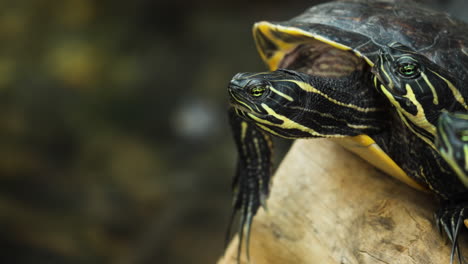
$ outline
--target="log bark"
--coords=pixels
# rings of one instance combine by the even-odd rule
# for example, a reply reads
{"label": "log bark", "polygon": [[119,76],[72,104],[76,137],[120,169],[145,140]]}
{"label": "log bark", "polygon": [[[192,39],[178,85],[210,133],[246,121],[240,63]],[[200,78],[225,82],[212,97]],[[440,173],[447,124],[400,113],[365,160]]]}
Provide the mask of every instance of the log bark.
{"label": "log bark", "polygon": [[[438,205],[431,195],[413,189],[382,173],[355,155],[328,139],[297,140],[276,172],[268,204],[268,211],[259,210],[253,224],[250,249],[250,263],[256,264],[317,263],[323,264],[386,263],[398,264],[409,263],[450,263],[451,245],[444,235],[440,235],[433,221],[433,213]],[[236,236],[230,244],[224,255],[217,264],[235,264],[238,240]],[[468,252],[466,241],[461,241],[462,252]],[[244,254],[240,263],[248,263]]]}

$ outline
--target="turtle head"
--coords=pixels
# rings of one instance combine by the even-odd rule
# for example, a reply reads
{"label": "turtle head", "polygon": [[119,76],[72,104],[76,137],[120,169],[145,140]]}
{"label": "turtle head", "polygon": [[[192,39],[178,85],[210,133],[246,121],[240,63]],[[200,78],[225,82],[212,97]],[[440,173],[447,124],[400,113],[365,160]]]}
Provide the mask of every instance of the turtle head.
{"label": "turtle head", "polygon": [[374,85],[384,94],[397,110],[407,123],[409,123],[422,139],[431,144],[434,140],[438,118],[442,110],[459,110],[466,109],[466,105],[461,93],[458,89],[456,79],[449,73],[423,55],[415,51],[408,47],[398,43],[393,43],[381,52],[378,60],[372,70],[375,75]]}
{"label": "turtle head", "polygon": [[239,116],[254,123],[263,130],[275,135],[288,138],[317,137],[333,137],[352,136],[362,134],[368,134],[380,129],[381,117],[382,112],[379,98],[375,91],[357,80],[361,77],[362,71],[343,78],[331,78],[315,76],[290,70],[280,69],[272,72],[254,73],[240,73],[234,76],[230,83],[228,88],[231,104]]}
{"label": "turtle head", "polygon": [[398,43],[393,43],[380,54],[379,59],[373,69],[381,84],[379,88],[390,100],[394,100],[397,105],[404,111],[410,114],[416,115],[418,111],[419,106],[435,108],[440,110],[445,106],[441,104],[441,91],[442,87],[447,87],[449,81],[442,75],[445,75],[441,68],[424,56],[415,52],[409,48]]}
{"label": "turtle head", "polygon": [[436,141],[436,146],[442,156],[456,173],[464,185],[468,187],[468,114],[456,112],[454,113],[443,112],[438,121]]}
{"label": "turtle head", "polygon": [[[287,70],[279,70],[272,72],[250,73],[237,73],[230,82],[228,88],[231,103],[240,115],[248,119],[263,118],[274,122],[275,120],[268,116],[268,108],[281,109],[285,109],[296,100],[290,95],[292,91],[298,89],[293,81],[299,81],[301,77],[294,72]],[[300,98],[295,99],[300,100]]]}

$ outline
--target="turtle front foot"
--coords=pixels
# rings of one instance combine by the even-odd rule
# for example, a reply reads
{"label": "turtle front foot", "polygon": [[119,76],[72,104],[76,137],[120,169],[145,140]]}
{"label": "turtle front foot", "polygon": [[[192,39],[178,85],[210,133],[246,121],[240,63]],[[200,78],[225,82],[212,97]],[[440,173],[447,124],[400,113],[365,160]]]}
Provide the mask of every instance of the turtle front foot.
{"label": "turtle front foot", "polygon": [[238,152],[239,157],[235,176],[232,183],[233,195],[233,208],[230,220],[226,234],[226,247],[231,235],[231,227],[238,212],[240,216],[238,231],[239,239],[237,257],[237,263],[240,263],[240,259],[244,237],[245,241],[247,261],[249,258],[249,246],[250,232],[253,219],[260,206],[266,207],[266,202],[269,192],[269,187],[272,169],[272,144],[270,136],[259,129],[255,124],[245,121],[238,115],[234,109],[229,110],[229,118]]}
{"label": "turtle front foot", "polygon": [[458,241],[458,237],[463,227],[465,221],[468,217],[468,203],[464,203],[462,204],[452,204],[444,206],[438,210],[435,214],[436,224],[438,228],[440,233],[445,232],[452,243],[451,259],[449,263],[454,264],[455,253],[458,257],[458,263],[462,264],[467,262],[465,262],[459,247]]}

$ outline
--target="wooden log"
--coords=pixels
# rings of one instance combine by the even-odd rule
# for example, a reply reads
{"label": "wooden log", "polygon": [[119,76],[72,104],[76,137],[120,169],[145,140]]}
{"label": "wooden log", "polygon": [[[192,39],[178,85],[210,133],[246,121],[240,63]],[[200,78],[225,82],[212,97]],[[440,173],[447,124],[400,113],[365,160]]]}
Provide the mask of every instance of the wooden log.
{"label": "wooden log", "polygon": [[[297,140],[275,174],[267,212],[262,209],[258,212],[253,223],[250,250],[250,263],[257,264],[318,263],[322,264],[387,263],[397,264],[410,263],[450,263],[451,245],[445,237],[438,232],[433,220],[433,213],[437,205],[431,195],[413,189],[382,173],[355,155],[347,151],[334,142],[324,139]],[[224,255],[217,264],[235,264],[238,241],[237,235],[230,244]],[[461,241],[462,252],[468,252],[466,241]],[[244,253],[240,263],[247,263]]]}

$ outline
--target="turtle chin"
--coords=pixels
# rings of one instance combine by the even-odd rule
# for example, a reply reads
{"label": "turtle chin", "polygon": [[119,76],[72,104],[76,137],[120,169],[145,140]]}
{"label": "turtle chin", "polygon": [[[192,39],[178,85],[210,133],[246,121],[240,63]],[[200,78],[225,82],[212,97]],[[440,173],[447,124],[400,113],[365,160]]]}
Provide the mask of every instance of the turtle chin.
{"label": "turtle chin", "polygon": [[246,107],[235,104],[231,104],[232,107],[237,115],[247,121],[257,122],[259,120],[265,119],[266,117],[266,115],[255,112],[250,109],[246,108]]}

